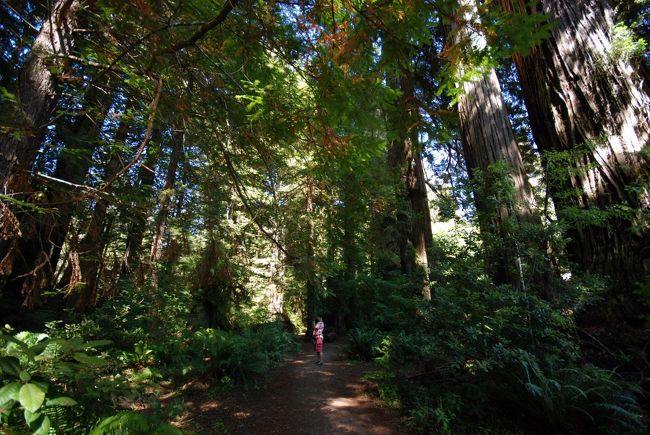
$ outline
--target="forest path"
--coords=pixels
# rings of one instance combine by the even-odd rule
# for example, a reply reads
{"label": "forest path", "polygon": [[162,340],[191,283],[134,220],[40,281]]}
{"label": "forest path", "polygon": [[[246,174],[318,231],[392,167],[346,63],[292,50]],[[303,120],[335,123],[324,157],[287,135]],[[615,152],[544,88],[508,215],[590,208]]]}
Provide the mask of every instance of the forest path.
{"label": "forest path", "polygon": [[370,364],[347,361],[342,353],[343,342],[325,343],[324,352],[324,365],[316,365],[313,347],[310,343],[304,343],[299,353],[287,360],[287,364],[271,372],[268,384],[259,390],[237,391],[217,395],[212,398],[197,396],[193,400],[195,424],[199,426],[202,434],[214,433],[238,435],[299,434],[319,435],[332,434],[357,434],[390,435],[403,433],[398,424],[398,412],[383,407],[365,392],[372,386],[361,377],[373,368]]}

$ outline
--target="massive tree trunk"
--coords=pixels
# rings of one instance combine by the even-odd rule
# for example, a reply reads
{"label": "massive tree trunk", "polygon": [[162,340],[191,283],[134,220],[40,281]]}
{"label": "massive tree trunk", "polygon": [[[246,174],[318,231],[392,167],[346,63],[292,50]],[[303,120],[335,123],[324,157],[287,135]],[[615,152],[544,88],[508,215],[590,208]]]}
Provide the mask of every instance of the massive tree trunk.
{"label": "massive tree trunk", "polygon": [[[517,235],[513,234],[513,223],[538,225],[542,222],[536,214],[534,196],[525,170],[521,153],[516,142],[498,80],[493,67],[478,72],[479,76],[458,84],[462,87],[458,101],[458,110],[465,162],[470,178],[478,183],[474,197],[481,233],[484,239],[486,272],[498,284],[509,284],[525,289],[521,258],[517,244]],[[448,43],[452,43],[458,51],[471,52],[484,44],[483,37],[467,32],[467,26],[454,23],[447,35]],[[465,13],[459,20],[476,19],[468,12],[475,11],[474,0],[461,0],[459,11]],[[503,183],[504,172],[495,166],[500,163],[505,164],[510,177],[509,183]],[[465,76],[466,60],[460,59],[459,76]],[[541,292],[543,297],[549,298],[545,288]]]}
{"label": "massive tree trunk", "polygon": [[69,54],[73,45],[73,32],[78,19],[79,0],[60,0],[54,6],[50,17],[45,20],[20,73],[18,78],[17,95],[20,109],[16,111],[13,128],[9,131],[3,130],[0,134],[0,191],[5,194],[24,192],[28,185],[28,173],[39,149],[56,99],[56,80],[51,71],[53,65],[61,64],[52,56]]}
{"label": "massive tree trunk", "polygon": [[[648,148],[650,136],[650,108],[649,85],[645,71],[637,70],[625,59],[617,58],[612,49],[613,10],[606,0],[545,0],[539,4],[555,23],[552,36],[525,56],[516,55],[515,60],[535,140],[543,155],[548,183],[559,217],[570,224],[568,251],[578,270],[611,276],[618,288],[629,292],[633,282],[647,275],[650,270],[650,224],[647,217],[650,200],[648,186],[650,179]],[[504,7],[521,11],[525,8],[523,0],[500,0]]]}
{"label": "massive tree trunk", "polygon": [[[458,107],[465,162],[471,179],[477,179],[477,171],[481,172],[479,191],[474,194],[481,232],[496,236],[492,243],[487,243],[486,261],[487,271],[499,285],[505,283],[521,286],[521,271],[517,265],[518,260],[513,234],[509,234],[507,220],[514,219],[519,223],[541,224],[534,210],[534,200],[521,155],[515,140],[501,93],[501,89],[494,69],[490,69],[485,75],[477,79],[463,84],[463,92],[459,98]],[[513,198],[498,197],[507,192],[498,192],[500,180],[494,180],[490,167],[499,162],[505,162],[510,173]]]}
{"label": "massive tree trunk", "polygon": [[[52,113],[57,94],[55,77],[52,72],[52,67],[65,65],[54,56],[70,54],[73,44],[73,31],[77,24],[81,0],[59,0],[53,7],[50,18],[46,19],[19,74],[16,92],[19,107],[12,122],[12,129],[0,131],[0,192],[17,200],[32,200],[33,190],[31,186],[30,171],[43,139]],[[38,240],[31,225],[24,226],[23,213],[4,202],[0,219],[0,274],[8,276],[0,300],[0,315],[16,315],[21,306],[32,307],[41,303],[41,292],[33,289],[41,289],[46,285],[54,267],[44,246],[36,246],[16,251],[17,246],[21,239],[34,241]]]}
{"label": "massive tree trunk", "polygon": [[421,279],[422,295],[424,299],[429,300],[431,296],[428,280],[428,270],[431,266],[427,249],[432,247],[431,221],[423,169],[421,160],[417,126],[420,122],[416,104],[414,100],[414,90],[412,80],[412,73],[403,70],[398,85],[403,94],[396,103],[390,122],[390,128],[392,137],[388,154],[388,163],[397,174],[400,180],[405,183],[405,194],[407,202],[407,210],[400,210],[397,223],[400,233],[407,232],[401,236],[413,247],[415,257],[411,259],[409,253],[404,250],[406,243],[400,243],[400,254],[403,270],[408,271],[412,270]]}

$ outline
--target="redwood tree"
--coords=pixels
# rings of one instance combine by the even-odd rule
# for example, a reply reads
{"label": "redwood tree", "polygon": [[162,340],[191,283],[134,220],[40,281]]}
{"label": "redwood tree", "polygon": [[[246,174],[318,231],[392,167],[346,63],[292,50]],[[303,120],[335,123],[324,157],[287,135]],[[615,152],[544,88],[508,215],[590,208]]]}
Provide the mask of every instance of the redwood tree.
{"label": "redwood tree", "polygon": [[648,147],[650,136],[650,97],[646,69],[635,67],[627,56],[617,51],[614,28],[614,11],[607,0],[543,0],[534,11],[521,0],[500,0],[505,9],[532,14],[543,12],[554,22],[551,37],[525,55],[519,54],[514,57],[535,141],[543,155],[548,183],[559,217],[569,224],[569,255],[581,271],[611,275],[617,288],[629,290],[633,282],[647,275],[650,244],[650,226],[647,217],[650,200],[648,185],[650,178]]}
{"label": "redwood tree", "polygon": [[82,0],[60,0],[53,5],[49,18],[43,20],[42,26],[18,75],[16,88],[17,108],[8,128],[0,131],[0,192],[7,196],[0,205],[2,212],[0,216],[0,274],[11,277],[2,293],[2,312],[16,313],[21,305],[30,307],[40,303],[40,289],[54,267],[40,246],[33,247],[39,252],[35,257],[31,249],[16,250],[20,238],[38,239],[29,233],[33,228],[22,226],[22,220],[28,214],[23,214],[15,207],[10,207],[8,200],[30,200],[33,192],[30,171],[43,140],[58,94],[57,80],[52,66],[66,67],[65,57],[71,54],[74,44],[74,31],[77,26]]}
{"label": "redwood tree", "polygon": [[[388,153],[388,163],[404,185],[399,190],[404,192],[406,207],[398,213],[398,232],[403,233],[400,249],[400,254],[403,270],[415,272],[422,280],[422,294],[425,299],[432,299],[428,283],[428,268],[431,266],[427,249],[433,246],[431,228],[431,221],[421,156],[421,148],[418,138],[418,127],[420,122],[417,105],[415,101],[413,79],[411,72],[403,70],[397,84],[402,94],[395,103],[389,122],[390,147]],[[408,242],[414,251],[414,259],[403,249]]]}
{"label": "redwood tree", "polygon": [[[447,31],[448,55],[455,63],[458,92],[458,109],[465,164],[470,178],[478,182],[474,196],[481,232],[485,239],[494,238],[486,243],[486,266],[488,274],[498,283],[524,286],[520,255],[517,251],[516,236],[513,232],[512,223],[537,225],[542,223],[535,211],[535,202],[521,154],[514,136],[501,90],[494,68],[481,65],[472,66],[473,58],[485,45],[485,36],[471,27],[480,28],[480,23],[473,0],[460,0],[456,20]],[[500,163],[505,164],[510,177],[504,185],[500,171],[494,166]]]}

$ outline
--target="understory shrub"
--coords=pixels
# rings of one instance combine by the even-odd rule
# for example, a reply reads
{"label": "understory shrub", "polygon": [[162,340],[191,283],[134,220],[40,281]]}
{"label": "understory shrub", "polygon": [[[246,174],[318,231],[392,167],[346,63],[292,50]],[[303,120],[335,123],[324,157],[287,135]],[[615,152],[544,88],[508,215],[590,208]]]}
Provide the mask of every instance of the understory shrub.
{"label": "understory shrub", "polygon": [[572,320],[533,295],[506,286],[496,287],[486,285],[481,292],[460,287],[437,288],[432,303],[419,302],[420,307],[410,324],[392,332],[381,347],[381,355],[378,359],[395,379],[402,408],[414,433],[488,433],[494,430],[501,433],[590,433],[598,434],[642,433],[641,411],[637,402],[639,391],[635,384],[625,381],[615,372],[602,369],[585,363],[573,335],[574,327]]}
{"label": "understory shrub", "polygon": [[125,411],[104,419],[93,428],[88,435],[147,435],[151,434],[166,435],[182,435],[181,431],[153,416],[127,411]]}
{"label": "understory shrub", "polygon": [[[30,332],[0,331],[0,432],[45,434],[49,431],[59,433],[127,434],[152,433],[180,433],[165,421],[175,418],[172,409],[165,408],[158,398],[164,380],[207,375],[224,385],[256,386],[271,368],[281,363],[287,353],[298,350],[298,343],[293,335],[286,332],[280,322],[248,326],[239,330],[227,331],[203,328],[192,330],[188,324],[178,320],[162,321],[162,316],[149,315],[145,304],[138,301],[135,294],[129,297],[106,302],[94,312],[76,319],[77,323],[51,322],[46,325],[46,332]],[[147,407],[149,415],[126,411],[135,405]],[[184,308],[164,308],[163,313],[169,314]]]}
{"label": "understory shrub", "polygon": [[370,361],[380,355],[380,346],[384,336],[375,328],[367,328],[359,327],[351,330],[348,335],[349,337],[349,341],[345,348],[345,352],[350,359],[357,359],[363,361]]}
{"label": "understory shrub", "polygon": [[[12,433],[26,433],[45,434],[51,431],[58,433],[79,433],[95,416],[98,395],[105,393],[97,383],[97,378],[103,376],[110,368],[110,361],[98,352],[112,343],[107,340],[92,341],[88,342],[79,337],[68,339],[52,338],[45,334],[24,331],[16,333],[6,328],[0,334],[0,429],[7,429]],[[110,397],[101,397],[110,404]]]}
{"label": "understory shrub", "polygon": [[246,386],[251,386],[259,382],[270,369],[280,364],[288,353],[298,349],[298,344],[294,336],[283,330],[281,324],[274,322],[246,328],[240,331],[226,331],[207,328],[197,330],[179,339],[155,345],[154,350],[164,369],[167,374],[202,375],[209,374],[225,383],[233,382]]}

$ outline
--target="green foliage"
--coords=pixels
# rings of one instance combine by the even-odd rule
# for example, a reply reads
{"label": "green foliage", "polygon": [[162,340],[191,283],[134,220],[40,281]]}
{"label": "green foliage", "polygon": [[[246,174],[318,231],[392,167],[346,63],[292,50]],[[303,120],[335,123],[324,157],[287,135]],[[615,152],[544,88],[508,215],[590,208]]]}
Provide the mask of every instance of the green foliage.
{"label": "green foliage", "polygon": [[426,434],[430,433],[431,428],[435,428],[436,432],[445,435],[450,435],[454,433],[454,420],[458,417],[458,413],[461,412],[461,398],[454,394],[445,394],[440,397],[435,405],[435,407],[426,402],[416,404],[414,408],[408,411],[408,416],[407,425],[412,432],[416,434]]}
{"label": "green foliage", "polygon": [[609,53],[610,60],[615,62],[620,60],[627,64],[634,58],[644,55],[648,48],[647,43],[644,39],[635,37],[631,29],[623,23],[617,23],[612,30],[611,49]]}
{"label": "green foliage", "polygon": [[232,382],[248,387],[257,385],[269,370],[283,361],[286,353],[298,350],[295,337],[282,330],[281,325],[274,323],[269,323],[247,328],[241,331],[234,332],[211,329],[200,329],[180,339],[156,344],[153,348],[165,371],[171,375],[178,374],[196,376],[209,374],[225,384]]}
{"label": "green foliage", "polygon": [[365,380],[375,383],[375,387],[374,394],[385,404],[394,408],[399,408],[400,404],[400,390],[399,383],[400,379],[395,376],[394,372],[383,370],[368,372],[364,377]]}
{"label": "green foliage", "polygon": [[[500,428],[504,432],[542,426],[553,432],[597,430],[601,433],[639,432],[642,426],[636,387],[613,372],[584,364],[572,333],[573,325],[570,319],[534,296],[505,286],[500,287],[480,286],[474,289],[459,287],[436,288],[436,298],[431,305],[423,305],[409,327],[394,331],[386,341],[381,359],[387,370],[397,378],[402,406],[411,426],[421,432],[458,433],[480,427]],[[513,411],[504,414],[504,408]]]}
{"label": "green foliage", "polygon": [[180,435],[183,433],[173,426],[160,420],[154,416],[138,413],[126,411],[104,419],[93,428],[88,435],[147,435],[151,434],[170,435]]}
{"label": "green foliage", "polygon": [[[338,1],[290,6],[282,2],[239,2],[224,22],[209,30],[204,26],[215,18],[214,1],[162,2],[105,0],[92,8],[65,64],[51,62],[58,88],[50,100],[56,103],[42,141],[37,130],[15,123],[17,76],[35,33],[24,26],[47,21],[47,2],[27,2],[6,16],[4,51],[10,61],[3,69],[0,95],[7,118],[0,131],[14,138],[44,142],[24,155],[38,154],[35,170],[54,175],[67,161],[93,160],[77,182],[101,189],[72,189],[70,198],[62,198],[52,179],[30,180],[25,191],[0,193],[0,199],[22,215],[36,218],[45,211],[64,228],[21,225],[24,237],[38,231],[32,242],[45,242],[45,234],[65,235],[62,253],[74,252],[91,233],[91,224],[104,211],[97,245],[79,256],[82,282],[87,261],[98,260],[98,305],[64,323],[49,323],[45,335],[26,333],[2,335],[0,405],[3,429],[77,432],[137,400],[160,417],[164,411],[156,396],[163,380],[205,376],[226,385],[254,386],[297,345],[293,337],[269,322],[271,299],[297,324],[317,310],[342,321],[339,328],[351,327],[348,355],[362,360],[382,362],[385,371],[371,375],[383,400],[401,403],[410,428],[418,433],[526,432],[536,424],[548,433],[632,432],[639,427],[635,388],[611,372],[584,363],[570,316],[606,293],[604,282],[592,277],[549,278],[549,240],[556,254],[564,248],[564,228],[607,227],[616,219],[630,221],[632,230],[644,228],[643,212],[633,203],[600,208],[579,207],[584,192],[566,186],[599,166],[590,156],[606,141],[601,137],[570,150],[545,154],[546,183],[556,195],[558,223],[529,226],[501,216],[517,208],[509,166],[499,163],[464,185],[451,149],[458,148],[457,113],[439,109],[457,101],[465,82],[477,79],[517,52],[525,55],[551,33],[553,23],[532,0],[510,14],[489,1],[470,4],[453,1]],[[403,192],[407,184],[390,173],[385,153],[392,139],[407,137],[428,139],[451,148],[441,190],[455,193],[436,200],[442,218],[456,218],[459,210],[479,218],[465,232],[437,240],[430,252],[432,303],[421,301],[422,283],[404,260],[414,251],[407,239],[412,211]],[[126,412],[104,419],[91,433],[175,433],[174,429],[148,415]],[[633,61],[648,47],[621,23],[613,28],[610,61]],[[503,258],[521,282],[520,289],[493,285],[491,257]],[[153,228],[162,222],[164,255],[153,265],[146,259]],[[182,148],[175,174],[164,175],[171,167],[170,140],[177,134]],[[51,265],[57,278],[69,274],[63,264],[41,263],[44,272]],[[641,198],[648,186],[626,185],[631,198]],[[113,341],[114,361],[95,351]],[[647,303],[648,285],[641,283],[636,290],[640,303]],[[110,180],[111,162],[129,170]],[[556,307],[534,296],[548,288]],[[183,405],[176,401],[166,411],[168,417],[178,414]],[[96,90],[105,95],[103,104],[85,97]],[[482,206],[475,212],[466,202],[474,194]],[[180,49],[172,48],[196,34],[201,37]],[[0,278],[2,298],[12,277]],[[151,103],[157,83],[161,83],[159,103]],[[151,142],[142,141],[150,117]],[[0,274],[13,273],[3,257]],[[80,131],[91,120],[98,130]],[[32,162],[19,161],[17,167],[30,169]],[[561,258],[555,272],[566,271]],[[0,244],[14,248],[13,239]]]}
{"label": "green foliage", "polygon": [[542,13],[528,13],[528,10],[535,10],[536,0],[532,0],[523,11],[504,12],[490,3],[479,5],[466,4],[454,7],[453,19],[448,22],[449,16],[443,15],[445,24],[448,28],[446,38],[449,47],[444,52],[448,61],[438,72],[439,85],[437,95],[446,95],[451,98],[450,106],[456,104],[463,91],[463,84],[477,79],[488,73],[493,68],[498,67],[503,59],[509,58],[516,53],[527,55],[531,48],[538,45],[549,36],[554,25],[547,15]]}
{"label": "green foliage", "polygon": [[150,365],[153,361],[153,350],[147,346],[148,345],[142,340],[135,344],[133,352],[123,351],[118,358],[123,362],[129,366],[145,366]]}
{"label": "green foliage", "polygon": [[596,148],[607,146],[607,137],[603,135],[583,143],[569,150],[555,151],[546,151],[543,156],[546,173],[546,183],[558,190],[555,194],[558,218],[563,227],[580,229],[590,227],[610,228],[615,220],[630,222],[632,229],[642,229],[648,219],[643,210],[639,210],[635,204],[643,197],[646,186],[638,183],[628,183],[625,187],[624,199],[619,203],[612,201],[606,202],[602,205],[592,204],[588,207],[584,205],[583,190],[577,187],[581,184],[575,179],[586,179],[591,172],[598,170],[600,165],[592,155]]}
{"label": "green foliage", "polygon": [[377,329],[355,328],[348,333],[349,338],[349,342],[346,346],[345,351],[349,358],[354,359],[358,359],[364,361],[370,361],[379,356],[380,354],[380,347],[383,337]]}
{"label": "green foliage", "polygon": [[67,339],[50,338],[46,335],[23,332],[12,335],[9,330],[0,334],[0,344],[5,345],[0,350],[0,374],[4,385],[0,389],[0,421],[3,426],[17,430],[21,427],[22,414],[24,418],[24,423],[34,434],[46,434],[51,428],[61,433],[78,426],[77,415],[61,408],[78,407],[78,401],[63,394],[84,395],[84,390],[102,367],[108,363],[106,359],[92,355],[96,350],[112,343],[107,340],[92,341],[87,342],[78,337]]}

